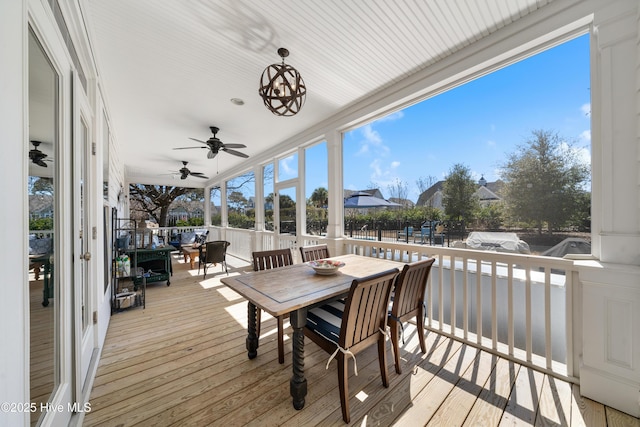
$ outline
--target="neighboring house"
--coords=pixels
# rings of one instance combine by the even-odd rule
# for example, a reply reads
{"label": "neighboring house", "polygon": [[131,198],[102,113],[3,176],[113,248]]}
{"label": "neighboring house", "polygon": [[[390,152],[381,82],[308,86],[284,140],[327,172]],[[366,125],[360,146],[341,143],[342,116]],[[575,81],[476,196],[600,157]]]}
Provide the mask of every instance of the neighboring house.
{"label": "neighboring house", "polygon": [[34,195],[29,195],[29,216],[31,219],[44,218],[48,218],[53,217],[53,197],[50,195],[36,194]]}
{"label": "neighboring house", "polygon": [[419,206],[423,206],[441,209],[443,209],[442,201],[443,187],[443,180],[437,182],[430,187],[419,195],[416,205]]}
{"label": "neighboring house", "polygon": [[[493,203],[499,202],[503,199],[500,196],[501,191],[504,186],[504,182],[500,180],[493,182],[487,182],[482,176],[478,183],[478,189],[474,194],[478,199],[481,206],[487,206]],[[443,195],[444,179],[434,184],[420,195],[416,204],[418,206],[426,206],[439,209],[444,210],[443,201]]]}
{"label": "neighboring house", "polygon": [[[248,199],[247,208],[254,209],[256,206],[256,201],[254,196],[250,196]],[[264,209],[267,210],[273,210],[273,203],[266,198],[264,200]]]}
{"label": "neighboring house", "polygon": [[170,210],[169,208],[168,217],[170,219],[187,221],[191,218],[203,218],[204,214],[202,207],[202,202],[198,201],[191,201],[177,200],[172,203]]}

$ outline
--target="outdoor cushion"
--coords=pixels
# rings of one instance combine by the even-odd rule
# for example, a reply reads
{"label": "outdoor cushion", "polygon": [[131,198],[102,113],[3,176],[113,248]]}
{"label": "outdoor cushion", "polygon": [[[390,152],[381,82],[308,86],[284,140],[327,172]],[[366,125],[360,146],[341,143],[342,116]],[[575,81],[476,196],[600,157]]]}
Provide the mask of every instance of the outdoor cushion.
{"label": "outdoor cushion", "polygon": [[307,320],[307,327],[331,341],[337,343],[339,339],[340,329],[342,321],[342,317],[345,307],[345,300],[338,300],[312,309],[308,311]]}
{"label": "outdoor cushion", "polygon": [[180,243],[183,244],[193,244],[195,241],[196,237],[196,233],[194,232],[183,232],[181,235]]}
{"label": "outdoor cushion", "polygon": [[52,252],[52,238],[42,238],[38,239],[29,239],[29,255],[36,254],[46,254]]}

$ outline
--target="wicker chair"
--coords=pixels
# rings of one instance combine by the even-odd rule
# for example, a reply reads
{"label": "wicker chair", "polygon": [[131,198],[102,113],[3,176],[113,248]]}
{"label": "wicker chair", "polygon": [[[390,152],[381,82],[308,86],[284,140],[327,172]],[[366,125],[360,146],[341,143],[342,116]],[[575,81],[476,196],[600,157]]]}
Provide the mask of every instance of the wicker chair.
{"label": "wicker chair", "polygon": [[226,251],[228,246],[230,246],[230,242],[226,241],[222,241],[217,241],[207,242],[203,245],[199,247],[199,261],[198,274],[199,274],[201,265],[203,265],[204,273],[203,279],[206,279],[208,264],[215,264],[219,263],[228,276],[228,267],[226,261]]}
{"label": "wicker chair", "polygon": [[[277,250],[253,252],[252,254],[254,271],[259,271],[287,266],[293,264],[292,254],[290,249],[279,249]],[[279,363],[284,364],[284,318],[287,316],[279,316],[275,319],[277,320],[278,334],[278,355]],[[256,334],[259,338],[260,334],[261,314],[261,309],[257,308],[256,319]]]}

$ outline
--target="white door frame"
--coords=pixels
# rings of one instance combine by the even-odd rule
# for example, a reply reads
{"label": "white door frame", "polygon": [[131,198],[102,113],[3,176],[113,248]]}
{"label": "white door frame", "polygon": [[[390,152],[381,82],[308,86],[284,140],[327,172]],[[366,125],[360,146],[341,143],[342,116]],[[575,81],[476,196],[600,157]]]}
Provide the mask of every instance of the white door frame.
{"label": "white door frame", "polygon": [[94,121],[91,108],[83,90],[78,76],[74,72],[73,83],[73,136],[72,140],[73,200],[73,282],[74,352],[75,356],[74,377],[74,402],[82,403],[88,397],[89,391],[85,387],[97,344],[96,324],[94,320],[96,315],[96,288],[92,286],[96,260],[92,255],[95,251],[95,236],[93,232],[95,225],[93,203],[95,197],[92,172],[94,169],[93,165],[94,151],[92,130]]}

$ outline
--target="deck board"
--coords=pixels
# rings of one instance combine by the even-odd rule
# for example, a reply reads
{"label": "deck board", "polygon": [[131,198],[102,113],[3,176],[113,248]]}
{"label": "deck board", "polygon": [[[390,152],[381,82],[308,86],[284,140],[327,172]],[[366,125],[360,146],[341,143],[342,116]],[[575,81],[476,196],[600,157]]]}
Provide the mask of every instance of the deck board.
{"label": "deck board", "polygon": [[[326,367],[328,355],[309,340],[305,340],[305,375],[309,382],[305,408],[297,412],[292,406],[289,391],[291,365],[290,326],[285,329],[285,364],[277,363],[276,320],[264,313],[258,358],[249,361],[245,349],[247,305],[244,299],[219,282],[222,272],[209,273],[204,281],[176,254],[173,259],[174,275],[168,288],[162,283],[147,287],[147,308],[131,308],[112,316],[90,398],[92,411],[86,414],[83,426],[121,425],[232,426],[343,425],[339,399],[336,362]],[[578,387],[432,332],[427,332],[427,354],[421,354],[415,323],[405,326],[405,344],[401,347],[402,375],[395,374],[390,344],[387,353],[390,387],[382,387],[377,359],[377,350],[373,347],[357,356],[358,377],[350,364],[349,388],[352,425],[497,425],[640,426],[638,420],[580,396]],[[250,268],[249,264],[229,257],[229,274],[240,274]]]}

